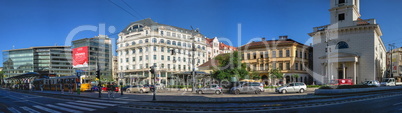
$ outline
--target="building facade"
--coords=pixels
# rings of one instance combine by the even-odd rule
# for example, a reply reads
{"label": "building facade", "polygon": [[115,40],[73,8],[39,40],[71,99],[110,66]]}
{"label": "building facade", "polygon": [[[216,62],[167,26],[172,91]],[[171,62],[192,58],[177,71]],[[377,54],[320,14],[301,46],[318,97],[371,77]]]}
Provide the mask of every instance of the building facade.
{"label": "building facade", "polygon": [[[285,83],[294,82],[302,82],[310,84],[311,75],[308,72],[308,68],[311,64],[310,60],[311,52],[311,47],[295,41],[290,39],[286,36],[280,36],[279,40],[267,40],[264,38],[258,42],[252,42],[247,44],[240,47],[239,48],[242,54],[242,63],[246,63],[247,66],[247,70],[251,72],[254,71],[258,72],[265,83],[265,85],[273,85],[279,81],[271,81],[270,70],[275,69],[279,69],[283,74],[284,72]],[[298,75],[296,77],[291,75]]]}
{"label": "building facade", "polygon": [[112,46],[111,39],[104,35],[99,35],[101,36],[96,36],[92,38],[85,38],[77,40],[75,40],[71,43],[73,44],[72,48],[76,48],[88,46],[88,56],[87,54],[88,61],[88,67],[85,67],[75,68],[75,70],[82,70],[81,77],[83,77],[83,79],[88,80],[90,81],[95,80],[96,74],[97,65],[99,65],[99,67],[101,75],[101,80],[112,80],[112,56],[113,58],[112,51]]}
{"label": "building facade", "polygon": [[368,80],[379,80],[384,77],[385,69],[386,50],[381,38],[382,34],[381,30],[375,19],[368,19],[366,20],[360,19],[359,0],[330,0],[330,23],[331,24],[314,28],[312,33],[308,34],[313,38],[313,44],[314,52],[313,57],[314,61],[313,66],[314,73],[313,75],[314,79],[317,84],[326,84],[336,79],[353,79],[354,83],[359,83]]}
{"label": "building facade", "polygon": [[207,55],[207,59],[210,60],[217,56],[218,55],[224,53],[230,53],[234,51],[237,51],[237,48],[232,46],[227,45],[222,42],[221,43],[217,37],[213,37],[215,38],[205,38],[206,44]]}
{"label": "building facade", "polygon": [[402,47],[398,48],[392,50],[388,52],[387,53],[387,67],[386,67],[388,71],[391,70],[392,70],[391,73],[393,74],[388,74],[387,78],[388,77],[392,77],[399,78],[398,82],[399,81],[401,81],[402,75]]}
{"label": "building facade", "polygon": [[[120,33],[117,42],[117,46],[118,74],[123,75],[125,79],[124,84],[150,84],[152,76],[149,71],[151,66],[155,65],[157,70],[157,83],[167,84],[173,77],[172,74],[175,73],[187,71],[192,71],[193,68],[206,62],[207,58],[205,36],[195,31],[157,23],[150,19],[144,19],[130,24]],[[194,56],[195,62],[191,61]],[[195,48],[193,52],[192,46]],[[172,49],[174,52],[172,55]]]}
{"label": "building facade", "polygon": [[22,49],[4,50],[3,53],[3,69],[5,77],[11,77],[23,74],[30,72],[36,72],[42,75],[51,76],[67,76],[74,75],[74,70],[73,72],[72,65],[71,50],[70,46],[46,46],[42,47],[34,47]]}

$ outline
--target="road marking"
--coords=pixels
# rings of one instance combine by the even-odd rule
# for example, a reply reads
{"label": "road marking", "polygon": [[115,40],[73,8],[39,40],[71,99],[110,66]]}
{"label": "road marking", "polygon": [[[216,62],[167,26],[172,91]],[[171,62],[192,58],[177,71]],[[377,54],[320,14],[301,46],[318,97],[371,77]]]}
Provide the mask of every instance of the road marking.
{"label": "road marking", "polygon": [[68,102],[66,103],[77,105],[89,107],[98,108],[102,108],[100,109],[105,108],[107,107],[98,106],[87,104],[78,103],[74,102]]}
{"label": "road marking", "polygon": [[36,106],[32,106],[34,107],[48,112],[53,113],[62,113],[48,108],[37,105]]}
{"label": "road marking", "polygon": [[78,111],[71,109],[66,108],[53,105],[49,104],[46,105],[46,106],[54,108],[65,111],[73,113],[84,113],[80,111]]}
{"label": "road marking", "polygon": [[22,113],[20,112],[14,108],[12,107],[11,107],[7,109],[13,113]]}
{"label": "road marking", "polygon": [[402,102],[398,103],[392,105],[394,106],[402,104]]}
{"label": "road marking", "polygon": [[94,111],[95,109],[88,108],[77,106],[64,104],[62,103],[57,103],[57,105],[61,105],[62,106],[74,108],[88,111]]}
{"label": "road marking", "polygon": [[22,107],[20,107],[20,108],[25,110],[29,112],[30,113],[41,113],[37,111],[28,107],[24,106]]}
{"label": "road marking", "polygon": [[115,103],[126,104],[129,102],[114,101],[106,100],[101,100],[89,99],[91,101],[105,102]]}
{"label": "road marking", "polygon": [[95,104],[99,105],[112,106],[118,106],[116,104],[112,104],[102,103],[91,102],[85,101],[75,101],[77,102],[84,103]]}

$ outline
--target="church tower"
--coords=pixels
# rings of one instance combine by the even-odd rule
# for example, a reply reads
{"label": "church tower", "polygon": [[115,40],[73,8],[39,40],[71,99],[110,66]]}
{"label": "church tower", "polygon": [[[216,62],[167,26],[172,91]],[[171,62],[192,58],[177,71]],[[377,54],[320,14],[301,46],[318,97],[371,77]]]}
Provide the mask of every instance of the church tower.
{"label": "church tower", "polygon": [[330,14],[330,22],[331,24],[335,24],[338,23],[339,27],[344,27],[348,26],[353,25],[353,22],[359,19],[361,15],[360,16],[359,5],[359,0],[330,0],[330,10],[329,8]]}

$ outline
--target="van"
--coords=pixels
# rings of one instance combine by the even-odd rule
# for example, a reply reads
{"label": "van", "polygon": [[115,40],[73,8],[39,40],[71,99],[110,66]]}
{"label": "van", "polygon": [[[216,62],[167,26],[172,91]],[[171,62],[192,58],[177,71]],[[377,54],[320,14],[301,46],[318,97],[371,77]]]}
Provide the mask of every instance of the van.
{"label": "van", "polygon": [[233,93],[237,95],[237,94],[244,93],[249,93],[251,92],[257,94],[261,94],[259,93],[264,92],[263,85],[262,83],[256,82],[238,82],[240,83],[236,86],[231,88],[231,93]]}

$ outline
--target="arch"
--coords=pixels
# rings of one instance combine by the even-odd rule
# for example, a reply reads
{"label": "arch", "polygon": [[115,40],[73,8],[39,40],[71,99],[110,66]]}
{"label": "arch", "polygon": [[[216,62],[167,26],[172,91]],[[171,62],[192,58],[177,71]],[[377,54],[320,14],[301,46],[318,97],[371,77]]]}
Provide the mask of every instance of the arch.
{"label": "arch", "polygon": [[139,40],[139,44],[142,44],[144,42],[141,40]]}
{"label": "arch", "polygon": [[149,39],[145,39],[145,43],[148,43],[149,41]]}
{"label": "arch", "polygon": [[268,78],[268,76],[266,75],[262,75],[262,77],[261,78],[265,85],[269,85]]}
{"label": "arch", "polygon": [[176,41],[172,41],[172,45],[176,45]]}
{"label": "arch", "polygon": [[152,41],[153,43],[157,43],[157,39],[155,38],[153,38]]}
{"label": "arch", "polygon": [[285,76],[286,83],[290,83],[291,79],[291,77],[289,76]]}
{"label": "arch", "polygon": [[164,43],[164,39],[160,39],[160,43]]}
{"label": "arch", "polygon": [[135,45],[136,43],[134,40],[131,45]]}
{"label": "arch", "polygon": [[336,48],[339,49],[344,49],[349,48],[348,44],[346,43],[347,42],[341,41],[337,43]]}
{"label": "arch", "polygon": [[167,40],[167,44],[169,44],[170,46],[171,42],[170,40],[169,40]]}

